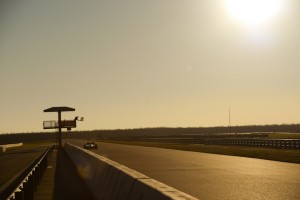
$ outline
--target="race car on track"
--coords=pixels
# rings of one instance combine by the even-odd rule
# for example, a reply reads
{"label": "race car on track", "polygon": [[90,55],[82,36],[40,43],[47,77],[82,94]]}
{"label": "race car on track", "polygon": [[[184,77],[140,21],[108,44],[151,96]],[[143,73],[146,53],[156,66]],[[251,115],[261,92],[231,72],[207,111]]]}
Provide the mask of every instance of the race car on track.
{"label": "race car on track", "polygon": [[82,148],[87,149],[97,149],[97,144],[94,142],[88,142],[82,146],[84,147]]}

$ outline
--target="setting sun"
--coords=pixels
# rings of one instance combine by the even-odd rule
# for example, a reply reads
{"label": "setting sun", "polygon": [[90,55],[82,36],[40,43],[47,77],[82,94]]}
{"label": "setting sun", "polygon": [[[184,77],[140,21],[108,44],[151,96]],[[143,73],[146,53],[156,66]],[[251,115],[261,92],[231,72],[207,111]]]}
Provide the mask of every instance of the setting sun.
{"label": "setting sun", "polygon": [[225,4],[231,17],[239,22],[244,26],[251,27],[256,27],[261,25],[264,23],[269,21],[273,19],[280,13],[283,8],[284,1],[282,0],[225,0]]}

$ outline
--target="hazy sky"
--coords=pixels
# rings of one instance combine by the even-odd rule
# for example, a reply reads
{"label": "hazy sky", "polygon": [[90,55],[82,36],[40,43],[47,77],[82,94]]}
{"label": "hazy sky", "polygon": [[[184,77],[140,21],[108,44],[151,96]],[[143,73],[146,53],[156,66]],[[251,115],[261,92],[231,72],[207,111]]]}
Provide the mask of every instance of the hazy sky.
{"label": "hazy sky", "polygon": [[65,0],[23,0],[18,1],[2,0],[0,6],[0,133],[42,131],[42,120],[57,120],[56,113],[43,113],[44,109],[54,106],[67,106],[76,108],[76,112],[64,113],[63,119],[72,119],[76,116],[85,116],[85,121],[78,124],[78,130],[154,127],[191,127],[228,125],[228,110],[231,106],[231,125],[300,123],[300,0],[282,0],[282,4],[269,16],[264,16],[272,4],[265,4],[262,8],[256,5],[252,10],[244,11],[240,8],[246,16],[234,12],[228,4],[234,0]]}

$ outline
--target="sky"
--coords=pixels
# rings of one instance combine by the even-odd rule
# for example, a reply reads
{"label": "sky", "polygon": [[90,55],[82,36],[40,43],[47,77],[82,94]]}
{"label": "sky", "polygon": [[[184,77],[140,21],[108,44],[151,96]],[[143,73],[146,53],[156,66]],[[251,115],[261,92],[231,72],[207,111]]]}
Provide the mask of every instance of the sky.
{"label": "sky", "polygon": [[68,106],[76,109],[76,111],[61,114],[63,119],[72,119],[76,116],[85,117],[84,122],[78,122],[77,130],[143,128],[148,127],[193,127],[228,126],[230,109],[232,125],[254,125],[292,123],[300,123],[300,0],[252,0],[257,4],[251,6],[248,0],[226,0],[56,0],[32,0],[16,1],[2,0],[0,4],[0,133],[37,132],[43,131],[43,121],[57,119],[57,113],[44,113],[43,110],[55,106]]}

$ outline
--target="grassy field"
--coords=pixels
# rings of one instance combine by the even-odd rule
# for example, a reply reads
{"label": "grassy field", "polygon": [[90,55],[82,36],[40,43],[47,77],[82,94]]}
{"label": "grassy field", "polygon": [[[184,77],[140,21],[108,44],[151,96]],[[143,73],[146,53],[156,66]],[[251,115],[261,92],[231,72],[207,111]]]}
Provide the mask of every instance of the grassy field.
{"label": "grassy field", "polygon": [[214,145],[192,144],[193,145],[185,144],[187,145],[179,144],[168,144],[160,143],[146,142],[124,141],[116,141],[111,140],[107,141],[100,141],[103,142],[118,143],[120,144],[135,145],[164,148],[170,149],[174,149],[188,151],[200,152],[217,154],[237,156],[256,158],[293,163],[300,163],[300,150],[276,149],[262,148],[252,147],[232,146]]}

